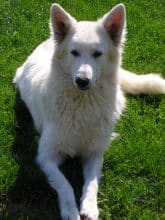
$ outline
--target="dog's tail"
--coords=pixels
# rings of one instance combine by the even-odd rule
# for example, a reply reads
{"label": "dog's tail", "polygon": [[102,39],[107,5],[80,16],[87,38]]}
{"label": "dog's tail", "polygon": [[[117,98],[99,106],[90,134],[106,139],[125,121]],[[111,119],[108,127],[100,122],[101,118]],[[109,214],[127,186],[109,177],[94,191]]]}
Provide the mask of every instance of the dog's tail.
{"label": "dog's tail", "polygon": [[123,91],[127,93],[135,95],[140,94],[165,94],[165,81],[160,75],[156,74],[137,75],[137,74],[121,69],[119,73],[120,77],[120,84]]}

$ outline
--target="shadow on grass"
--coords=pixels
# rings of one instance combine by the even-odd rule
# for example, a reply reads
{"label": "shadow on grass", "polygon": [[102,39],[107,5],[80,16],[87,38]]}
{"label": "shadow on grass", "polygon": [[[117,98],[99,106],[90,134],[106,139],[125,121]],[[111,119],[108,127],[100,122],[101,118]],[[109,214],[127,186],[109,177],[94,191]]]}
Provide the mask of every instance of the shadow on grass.
{"label": "shadow on grass", "polygon": [[[40,170],[35,161],[37,149],[38,134],[36,133],[34,128],[32,119],[25,105],[20,99],[19,95],[17,93],[15,108],[15,113],[18,125],[15,131],[15,142],[12,151],[13,156],[15,157],[18,164],[19,168],[16,181],[13,186],[9,189],[8,193],[8,197],[7,206],[8,215],[7,219],[18,220],[18,219],[39,220],[60,220],[60,215],[59,213],[57,196],[56,192],[50,188],[43,173]],[[73,186],[75,191],[77,201],[79,201],[81,193],[81,189],[83,180],[81,167],[78,158],[73,160],[67,160],[61,168]]]}
{"label": "shadow on grass", "polygon": [[160,95],[150,95],[143,94],[139,95],[126,95],[129,97],[134,98],[142,103],[143,106],[144,104],[150,106],[154,108],[158,108],[164,96],[165,95],[158,94]]}

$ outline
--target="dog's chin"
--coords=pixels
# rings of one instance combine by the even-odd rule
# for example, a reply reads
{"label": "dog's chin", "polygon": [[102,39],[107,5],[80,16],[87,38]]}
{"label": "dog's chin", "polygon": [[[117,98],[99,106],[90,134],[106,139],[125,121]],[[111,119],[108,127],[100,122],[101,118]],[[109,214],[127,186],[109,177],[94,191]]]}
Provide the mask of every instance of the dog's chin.
{"label": "dog's chin", "polygon": [[86,91],[90,89],[92,87],[88,86],[84,87],[77,86],[77,88],[81,91]]}

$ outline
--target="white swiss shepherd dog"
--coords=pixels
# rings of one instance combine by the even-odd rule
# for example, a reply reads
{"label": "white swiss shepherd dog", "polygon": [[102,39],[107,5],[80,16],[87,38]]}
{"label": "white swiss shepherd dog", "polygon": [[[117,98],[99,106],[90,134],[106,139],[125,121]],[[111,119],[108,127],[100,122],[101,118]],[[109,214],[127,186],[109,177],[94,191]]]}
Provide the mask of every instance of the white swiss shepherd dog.
{"label": "white swiss shepherd dog", "polygon": [[[40,134],[37,161],[42,170],[46,175],[52,188],[57,191],[61,213],[62,220],[97,220],[99,215],[97,200],[98,187],[103,161],[103,154],[110,143],[116,120],[120,118],[125,106],[125,99],[122,91],[134,94],[144,93],[148,94],[165,93],[165,80],[158,75],[150,74],[140,76],[122,69],[121,64],[122,47],[125,38],[126,16],[125,8],[123,4],[118,5],[96,22],[84,21],[78,22],[58,4],[53,4],[51,8],[50,19],[51,34],[50,38],[38,46],[28,58],[25,62],[17,71],[14,81],[20,92],[22,99],[26,104],[33,118],[37,130]],[[81,198],[80,209],[77,206],[73,189],[69,182],[60,171],[59,166],[63,161],[67,155],[73,157],[77,155],[82,158],[84,181]]]}

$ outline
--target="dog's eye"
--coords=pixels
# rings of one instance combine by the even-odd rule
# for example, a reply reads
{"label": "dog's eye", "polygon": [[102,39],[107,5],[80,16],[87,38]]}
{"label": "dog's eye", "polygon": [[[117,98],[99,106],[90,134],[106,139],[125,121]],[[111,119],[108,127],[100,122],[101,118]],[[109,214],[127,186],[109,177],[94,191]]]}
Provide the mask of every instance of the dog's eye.
{"label": "dog's eye", "polygon": [[92,55],[94,58],[97,58],[101,56],[102,54],[103,53],[99,51],[95,51]]}
{"label": "dog's eye", "polygon": [[73,50],[72,49],[71,54],[76,57],[80,56],[79,52],[77,50]]}

